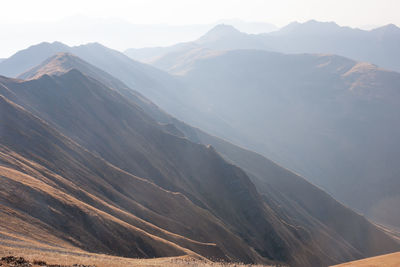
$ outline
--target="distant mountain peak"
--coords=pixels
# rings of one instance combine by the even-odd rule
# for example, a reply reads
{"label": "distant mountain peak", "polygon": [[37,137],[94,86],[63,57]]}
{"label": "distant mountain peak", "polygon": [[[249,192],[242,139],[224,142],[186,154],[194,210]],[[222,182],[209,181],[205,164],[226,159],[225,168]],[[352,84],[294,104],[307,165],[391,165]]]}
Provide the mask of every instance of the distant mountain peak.
{"label": "distant mountain peak", "polygon": [[217,25],[208,32],[209,33],[215,32],[218,33],[234,33],[241,32],[235,28],[231,25],[222,23]]}
{"label": "distant mountain peak", "polygon": [[396,34],[400,34],[400,29],[397,25],[393,24],[389,24],[375,29],[371,31],[374,32],[387,33],[391,34],[392,33]]}
{"label": "distant mountain peak", "polygon": [[242,35],[246,34],[241,32],[234,27],[230,25],[226,24],[218,24],[199,39],[198,42],[201,43],[213,41],[228,37]]}
{"label": "distant mountain peak", "polygon": [[55,42],[42,42],[38,44],[30,46],[28,49],[30,48],[34,48],[34,47],[38,48],[45,47],[52,47],[56,48],[54,47],[63,48],[69,48],[68,46],[63,43],[58,41],[53,41]]}
{"label": "distant mountain peak", "polygon": [[83,47],[99,47],[103,48],[106,47],[98,42],[91,42],[89,43],[84,44],[77,46],[80,47],[78,46]]}
{"label": "distant mountain peak", "polygon": [[298,33],[302,34],[311,33],[329,33],[333,31],[336,31],[340,29],[345,28],[340,26],[334,22],[323,22],[315,20],[310,20],[303,23],[300,23],[296,21],[288,24],[288,25],[282,28],[278,33]]}

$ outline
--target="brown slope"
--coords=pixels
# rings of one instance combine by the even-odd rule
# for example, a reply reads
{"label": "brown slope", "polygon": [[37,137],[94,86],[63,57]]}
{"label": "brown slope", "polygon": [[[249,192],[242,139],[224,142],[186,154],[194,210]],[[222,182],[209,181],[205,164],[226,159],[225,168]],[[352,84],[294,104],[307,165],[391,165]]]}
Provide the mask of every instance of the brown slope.
{"label": "brown slope", "polygon": [[[159,129],[159,125],[143,114],[128,102],[107,88],[76,71],[71,71],[59,77],[44,76],[37,80],[18,82],[3,79],[2,83],[10,90],[19,96],[15,99],[27,108],[45,118],[64,132],[91,150],[129,172],[143,176],[169,189],[181,192],[189,197],[195,203],[208,210],[261,255],[273,260],[282,261],[297,265],[311,264],[316,265],[326,264],[334,260],[325,258],[324,254],[312,252],[310,247],[302,247],[297,228],[286,224],[262,201],[255,188],[243,171],[227,163],[212,149],[166,133]],[[232,258],[248,261],[260,260],[251,253],[251,249],[242,247],[241,250],[227,238],[212,238]],[[203,236],[189,232],[187,237],[203,241]],[[290,253],[296,249],[298,253],[294,255]],[[108,103],[104,107],[99,103]],[[342,247],[343,252],[348,248]]]}
{"label": "brown slope", "polygon": [[[3,208],[15,210],[21,219],[32,222],[51,232],[58,238],[64,239],[68,243],[91,251],[102,252],[134,257],[146,257],[180,255],[191,252],[176,245],[173,242],[189,247],[211,257],[224,257],[220,250],[212,244],[207,244],[191,240],[164,230],[146,221],[156,221],[161,224],[187,231],[183,225],[191,225],[194,229],[197,224],[211,226],[204,229],[196,229],[201,237],[201,231],[209,231],[209,235],[229,235],[223,227],[209,220],[210,215],[197,207],[181,195],[164,190],[144,180],[125,173],[91,154],[53,130],[47,125],[10,102],[1,96],[2,125],[1,130],[1,151],[2,179],[1,202]],[[115,190],[117,183],[124,184],[124,189],[130,192],[129,197]],[[224,238],[235,244],[235,240],[225,236]],[[169,216],[170,212],[177,210],[181,212]],[[0,223],[7,228],[7,220]],[[11,228],[12,231],[20,232],[19,228]],[[8,148],[13,147],[16,153]],[[150,203],[149,196],[153,196]]]}
{"label": "brown slope", "polygon": [[390,254],[374,257],[369,258],[357,261],[350,262],[338,265],[334,265],[340,267],[378,267],[382,266],[389,267],[395,267],[400,265],[400,253],[394,253]]}
{"label": "brown slope", "polygon": [[[359,251],[364,258],[370,255],[377,255],[386,253],[388,251],[396,251],[400,249],[399,245],[382,231],[363,217],[341,204],[335,200],[322,190],[311,184],[298,175],[281,167],[275,163],[254,152],[235,146],[221,139],[208,135],[198,129],[188,134],[194,140],[199,140],[196,142],[211,144],[228,160],[245,170],[256,186],[259,192],[266,197],[266,202],[272,201],[277,207],[282,216],[289,216],[289,220],[293,220],[291,223],[298,225],[313,232],[315,236],[322,235],[333,236],[341,240]],[[328,244],[322,241],[318,246],[323,247]],[[184,133],[189,131],[183,127],[179,127]]]}
{"label": "brown slope", "polygon": [[210,123],[225,124],[222,120],[214,116],[209,116],[194,109],[182,101],[184,95],[188,92],[184,86],[174,77],[152,66],[140,63],[133,60],[121,53],[103,46],[97,43],[88,44],[74,47],[69,47],[60,43],[42,43],[20,51],[15,54],[0,64],[0,75],[4,75],[10,77],[16,77],[21,74],[40,64],[57,53],[71,52],[78,57],[112,75],[122,81],[132,89],[137,91],[146,97],[150,99],[161,108],[167,110],[175,116],[180,116],[189,113],[198,118],[202,118],[203,121],[209,121]]}
{"label": "brown slope", "polygon": [[[237,147],[192,128],[172,118],[158,109],[154,109],[150,104],[145,110],[152,110],[150,114],[165,123],[169,123],[163,129],[179,136],[184,132],[187,137],[193,141],[212,145],[228,159],[244,169],[250,176],[266,200],[279,215],[292,224],[307,230],[311,238],[303,245],[325,254],[328,259],[343,261],[347,258],[358,258],[392,251],[397,247],[392,241],[363,218],[349,210],[335,201],[326,194],[292,173],[283,169],[259,155]],[[338,242],[346,247],[346,252],[341,252],[335,248],[339,246]],[[50,69],[44,64],[35,71],[44,73],[40,70]],[[142,106],[146,106],[148,102],[142,103],[135,102]],[[346,219],[337,221],[338,217]],[[85,66],[82,71],[90,67]],[[320,212],[324,210],[329,210],[329,212]],[[357,228],[364,229],[358,232]],[[92,77],[96,75],[92,72]],[[70,57],[67,58],[77,60]],[[318,203],[317,207],[314,203]]]}
{"label": "brown slope", "polygon": [[[76,246],[87,250],[121,254],[126,256],[130,255],[138,257],[151,257],[155,256],[180,255],[191,252],[177,246],[173,243],[151,235],[140,229],[132,226],[86,204],[45,184],[30,176],[28,176],[13,169],[1,167],[0,174],[2,178],[1,187],[1,200],[3,204],[2,210],[6,210],[6,207],[11,207],[18,211],[23,211],[25,214],[15,214],[11,217],[14,221],[19,215],[22,220],[31,222],[38,218],[41,222],[49,220],[47,227],[51,230],[51,234],[47,233],[41,241],[47,243],[49,237],[57,236],[59,238],[63,237]],[[61,233],[59,228],[62,221],[71,222],[65,227],[69,229]],[[96,233],[101,233],[101,237],[96,237]],[[46,209],[43,208],[43,202],[46,203]],[[78,223],[72,224],[73,220],[78,221]],[[93,232],[88,232],[89,226]],[[32,216],[26,215],[28,211]],[[3,217],[3,219],[9,219],[9,217]],[[12,230],[18,231],[18,227]],[[6,220],[1,223],[5,224]]]}
{"label": "brown slope", "polygon": [[[187,208],[181,208],[171,205],[169,209],[165,210],[162,208],[166,204],[162,200],[158,207],[156,200],[148,197],[154,194],[148,195],[144,194],[142,199],[151,210],[157,209],[156,213],[167,214],[174,220],[164,223],[165,219],[159,218],[153,214],[135,209],[135,203],[127,202],[123,196],[117,197],[113,195],[109,196],[110,192],[105,191],[104,185],[96,187],[93,183],[93,181],[89,184],[82,180],[82,176],[78,175],[74,170],[82,166],[75,163],[69,166],[60,156],[59,151],[38,151],[38,141],[34,142],[29,142],[30,146],[23,146],[23,150],[31,157],[38,157],[46,163],[44,165],[73,181],[80,184],[81,186],[86,184],[88,192],[97,188],[96,196],[108,196],[120,206],[129,211],[136,213],[140,212],[141,217],[159,226],[174,230],[187,236],[192,236],[196,240],[208,242],[212,241],[216,241],[222,245],[225,252],[230,256],[232,260],[236,259],[246,261],[259,261],[260,257],[258,256],[241,241],[227,230],[223,230],[223,227],[219,226],[218,220],[214,218],[215,223],[207,222],[203,222],[194,216],[186,213]],[[96,170],[97,175],[105,176],[108,183],[111,183],[114,193],[118,193],[132,198],[137,196],[136,186],[131,187],[127,181],[109,180],[116,175],[107,176],[104,170]],[[13,146],[24,145],[18,141],[9,145]],[[192,146],[185,140],[185,146],[192,147],[199,147],[198,145]],[[56,162],[62,162],[63,167],[59,166]],[[171,212],[177,210],[183,211],[181,213]],[[202,154],[208,150],[204,147]],[[10,140],[15,140],[15,135]],[[123,191],[120,193],[114,190]],[[85,162],[85,167],[89,164]],[[124,187],[120,186],[124,183]],[[211,229],[215,226],[215,230]],[[193,219],[195,221],[189,222]]]}
{"label": "brown slope", "polygon": [[130,88],[122,82],[106,72],[90,64],[76,56],[70,53],[58,53],[51,57],[50,57],[37,66],[18,76],[19,79],[35,79],[40,77],[45,74],[50,75],[61,75],[73,69],[76,69],[98,81],[110,88],[115,90],[141,108],[148,114],[156,118],[163,119],[166,115],[154,104],[143,96],[137,91]]}

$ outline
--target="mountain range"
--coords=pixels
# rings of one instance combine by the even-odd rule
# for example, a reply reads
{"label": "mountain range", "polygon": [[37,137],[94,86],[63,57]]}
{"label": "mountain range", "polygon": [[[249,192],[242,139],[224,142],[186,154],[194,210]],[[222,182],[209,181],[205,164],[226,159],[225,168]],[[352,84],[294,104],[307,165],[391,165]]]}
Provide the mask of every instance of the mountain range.
{"label": "mountain range", "polygon": [[58,41],[72,45],[95,42],[99,42],[105,45],[119,50],[123,50],[132,47],[145,47],[157,45],[167,46],[180,42],[185,42],[195,39],[204,34],[213,27],[221,23],[227,23],[234,26],[241,31],[251,33],[263,33],[273,31],[278,28],[271,24],[263,22],[249,22],[237,19],[223,19],[212,23],[183,25],[167,24],[157,23],[159,24],[138,24],[122,18],[100,18],[90,17],[83,15],[75,15],[63,18],[57,18],[47,21],[32,21],[28,23],[9,22],[3,21],[0,26],[0,30],[7,38],[2,40],[0,44],[0,57],[8,57],[12,54],[30,45],[44,41],[51,42]]}
{"label": "mountain range", "polygon": [[159,48],[128,49],[124,53],[133,58],[151,64],[165,70],[173,69],[174,65],[181,60],[183,54],[190,52],[187,47],[201,49],[225,50],[238,49],[258,49],[284,53],[313,53],[334,54],[350,58],[359,61],[363,61],[370,62],[384,68],[396,71],[400,71],[400,53],[397,48],[400,46],[400,28],[393,24],[386,25],[369,31],[347,27],[342,27],[333,22],[320,22],[313,20],[303,23],[294,22],[274,32],[255,34],[249,34],[239,31],[230,25],[220,24],[215,27],[202,37],[192,42],[183,43],[167,47]]}
{"label": "mountain range", "polygon": [[[186,81],[130,59],[120,53],[97,44],[70,48],[60,43],[44,43],[20,52],[0,64],[1,73],[19,78],[0,77],[0,144],[1,154],[0,227],[6,236],[19,234],[53,246],[81,248],[86,251],[132,257],[154,257],[188,255],[220,260],[260,263],[282,263],[294,266],[322,266],[399,250],[399,244],[380,228],[335,200],[323,191],[299,176],[260,155],[208,134],[175,118],[164,111],[148,99],[148,95],[159,96],[158,101],[164,103],[180,100],[192,90]],[[169,95],[171,100],[161,101]]]}
{"label": "mountain range", "polygon": [[[379,67],[376,63],[397,69],[391,62],[396,65],[398,49],[387,46],[396,43],[400,35],[397,26],[390,25],[370,31],[340,27],[334,23],[322,23],[311,21],[303,24],[293,23],[276,32],[267,34],[251,35],[240,32],[228,25],[220,25],[196,41],[164,48],[158,56],[148,62],[176,76],[188,89],[183,102],[204,114],[203,118],[214,117],[223,122],[211,124],[206,120],[186,114],[173,113],[179,118],[211,133],[253,150],[298,173],[330,193],[337,199],[378,222],[398,229],[400,225],[398,182],[399,171],[397,161],[400,152],[396,139],[399,131],[397,118],[400,77],[399,73]],[[352,58],[329,54],[304,54],[309,51],[344,54]],[[352,47],[364,56],[358,56],[350,51]],[[376,59],[371,57],[380,53],[387,55]],[[352,59],[369,59],[372,63]],[[170,111],[166,105],[159,103],[165,110]],[[334,39],[332,49],[327,46]],[[283,54],[272,50],[279,50],[290,54]],[[340,46],[349,50],[339,51]],[[310,42],[315,39],[320,41]]]}

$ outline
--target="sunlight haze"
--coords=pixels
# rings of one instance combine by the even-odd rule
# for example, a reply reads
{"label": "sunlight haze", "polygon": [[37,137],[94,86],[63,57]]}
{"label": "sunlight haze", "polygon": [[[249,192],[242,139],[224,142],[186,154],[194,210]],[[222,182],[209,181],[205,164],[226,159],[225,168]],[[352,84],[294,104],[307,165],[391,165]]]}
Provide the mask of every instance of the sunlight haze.
{"label": "sunlight haze", "polygon": [[[179,42],[189,41],[198,38],[222,20],[245,22],[269,23],[269,27],[265,27],[265,32],[271,31],[275,27],[282,27],[293,21],[304,22],[313,19],[320,21],[334,21],[340,25],[370,29],[390,23],[400,24],[400,19],[397,12],[400,8],[399,1],[393,0],[329,0],[325,1],[313,0],[302,1],[288,0],[279,1],[253,0],[248,1],[240,0],[174,0],[170,1],[158,0],[137,0],[131,1],[119,0],[111,1],[77,0],[63,1],[41,0],[35,1],[18,0],[3,2],[0,20],[0,29],[3,33],[0,44],[0,58],[9,56],[32,43],[60,41],[70,45],[77,45],[90,42],[99,42],[122,51],[132,47],[137,48],[155,46],[167,46]],[[264,29],[259,23],[257,29],[250,27],[241,28],[235,25],[239,30],[251,33],[258,33]]]}
{"label": "sunlight haze", "polygon": [[294,20],[302,21],[313,19],[325,21],[333,20],[340,24],[356,27],[367,24],[380,24],[395,23],[399,24],[400,20],[398,13],[400,6],[399,1],[393,0],[308,0],[304,1],[290,0],[275,1],[263,0],[174,0],[170,1],[156,0],[138,0],[128,1],[124,0],[106,1],[97,1],[93,0],[81,1],[77,0],[63,1],[41,0],[34,1],[24,0],[16,0],[3,3],[0,21],[4,23],[14,22],[51,21],[70,16],[79,15],[104,18],[117,17],[138,24],[157,24],[161,23],[186,25],[187,24],[204,24],[211,23],[222,18],[237,18],[249,21],[263,21],[282,26]]}

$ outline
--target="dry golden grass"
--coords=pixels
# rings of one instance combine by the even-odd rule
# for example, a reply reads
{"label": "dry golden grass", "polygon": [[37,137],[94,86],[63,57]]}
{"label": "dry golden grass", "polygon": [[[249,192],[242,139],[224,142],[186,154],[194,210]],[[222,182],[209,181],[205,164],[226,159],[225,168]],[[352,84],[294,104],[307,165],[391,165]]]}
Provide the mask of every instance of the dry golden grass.
{"label": "dry golden grass", "polygon": [[244,266],[260,267],[266,265],[249,265],[237,263],[218,263],[209,261],[204,259],[196,258],[190,256],[172,257],[148,259],[138,259],[119,257],[102,254],[98,254],[83,252],[80,250],[53,249],[49,249],[49,247],[29,247],[21,245],[20,247],[12,247],[4,245],[3,246],[0,241],[0,258],[6,256],[11,256],[22,257],[31,262],[38,261],[44,261],[48,264],[73,265],[73,264],[94,265],[97,267],[116,267],[139,266],[155,266],[178,267],[182,266],[203,267],[209,266],[216,267],[246,267]]}
{"label": "dry golden grass", "polygon": [[398,253],[395,253],[379,256],[369,258],[337,265],[334,267],[396,267],[400,266],[400,252],[396,252]]}

